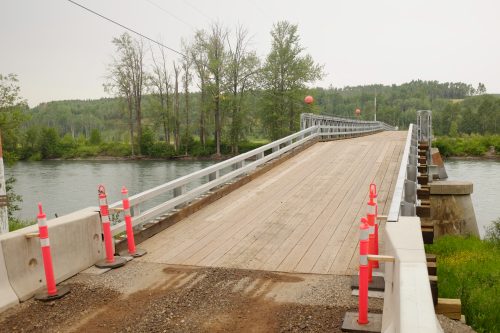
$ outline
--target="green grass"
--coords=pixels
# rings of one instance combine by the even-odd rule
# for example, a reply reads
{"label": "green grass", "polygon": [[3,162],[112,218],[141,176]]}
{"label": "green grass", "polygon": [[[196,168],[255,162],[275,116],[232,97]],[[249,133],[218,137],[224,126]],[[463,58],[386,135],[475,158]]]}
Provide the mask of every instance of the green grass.
{"label": "green grass", "polygon": [[460,298],[462,303],[462,312],[465,316],[468,324],[472,326],[477,332],[500,332],[500,243],[492,240],[481,240],[476,237],[450,236],[444,236],[431,245],[426,246],[426,251],[437,255],[438,263],[437,267],[439,282],[438,289],[439,297],[448,298]]}
{"label": "green grass", "polygon": [[470,135],[465,135],[458,137],[450,137],[446,136],[438,137],[433,143],[433,145],[439,148],[440,153],[444,156],[483,156],[492,146],[495,148],[496,154],[500,154],[500,135],[477,135],[474,134]]}
{"label": "green grass", "polygon": [[14,218],[15,219],[10,218],[12,219],[9,219],[9,231],[14,231],[26,227],[35,223],[37,222],[35,221],[25,221]]}

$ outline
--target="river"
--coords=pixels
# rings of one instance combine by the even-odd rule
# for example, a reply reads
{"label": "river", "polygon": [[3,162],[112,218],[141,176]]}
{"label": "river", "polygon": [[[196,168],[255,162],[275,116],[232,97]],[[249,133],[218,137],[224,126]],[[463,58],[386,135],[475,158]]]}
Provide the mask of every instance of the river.
{"label": "river", "polygon": [[36,218],[37,208],[37,202],[42,202],[43,206],[48,218],[53,218],[56,213],[60,216],[86,207],[98,205],[97,188],[99,184],[105,185],[109,203],[121,200],[121,187],[126,185],[130,196],[211,165],[211,161],[177,161],[58,161],[18,162],[12,167],[6,167],[6,177],[13,176],[17,179],[14,185],[15,192],[23,197],[22,209],[17,214],[20,218],[32,220]]}
{"label": "river", "polygon": [[[14,186],[15,192],[23,197],[20,211],[17,215],[23,219],[35,220],[37,202],[42,202],[48,217],[52,218],[56,214],[61,215],[90,206],[97,206],[97,185],[103,183],[106,187],[110,203],[121,199],[120,189],[124,184],[129,190],[130,195],[140,192],[211,165],[212,161],[43,161],[39,162],[18,162],[12,167],[6,167],[6,176],[14,176],[17,180]],[[481,235],[484,235],[484,227],[500,216],[500,204],[498,204],[500,189],[500,161],[482,160],[449,160],[445,162],[450,179],[468,180],[474,182],[474,191],[472,198]]]}
{"label": "river", "polygon": [[471,195],[478,225],[481,236],[484,236],[486,227],[494,220],[500,217],[500,205],[498,202],[500,199],[500,161],[496,160],[448,160],[444,162],[450,180],[467,180],[473,182],[473,194]]}

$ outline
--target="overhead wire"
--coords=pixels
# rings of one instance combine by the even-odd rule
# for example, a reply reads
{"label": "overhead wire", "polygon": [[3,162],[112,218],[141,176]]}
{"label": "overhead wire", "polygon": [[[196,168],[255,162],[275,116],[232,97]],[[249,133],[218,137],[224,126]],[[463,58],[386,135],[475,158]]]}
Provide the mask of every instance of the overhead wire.
{"label": "overhead wire", "polygon": [[194,31],[197,29],[189,23],[180,18],[169,11],[165,9],[153,1],[151,0],[145,0],[149,3],[162,11],[175,19],[189,27]]}
{"label": "overhead wire", "polygon": [[72,0],[66,0],[69,2],[91,13],[100,17],[105,20],[106,20],[127,30],[160,46],[180,55],[183,57],[187,57],[185,54],[170,47],[147,36],[118,22],[99,13]]}

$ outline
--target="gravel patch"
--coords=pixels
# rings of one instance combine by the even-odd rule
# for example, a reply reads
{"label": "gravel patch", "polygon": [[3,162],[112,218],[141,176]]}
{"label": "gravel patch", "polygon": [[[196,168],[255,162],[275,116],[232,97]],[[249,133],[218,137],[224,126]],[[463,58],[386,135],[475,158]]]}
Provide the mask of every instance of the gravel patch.
{"label": "gravel patch", "polygon": [[437,315],[440,324],[444,331],[444,333],[475,333],[476,331],[474,330],[469,326],[459,321],[455,320],[453,320],[443,315]]}
{"label": "gravel patch", "polygon": [[[356,309],[358,299],[350,295],[350,276],[288,274],[247,270],[163,265],[134,261],[121,268],[99,275],[80,274],[66,282],[71,288],[71,293],[62,300],[46,303],[30,300],[0,315],[0,332],[195,332],[339,332],[345,312]],[[370,312],[381,312],[383,304],[381,300],[370,299]]]}

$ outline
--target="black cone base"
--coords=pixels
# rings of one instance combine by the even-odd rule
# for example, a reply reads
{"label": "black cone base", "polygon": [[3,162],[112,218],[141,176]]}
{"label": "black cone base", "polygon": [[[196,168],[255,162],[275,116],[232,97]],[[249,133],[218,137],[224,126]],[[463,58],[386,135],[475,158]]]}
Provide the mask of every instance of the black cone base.
{"label": "black cone base", "polygon": [[119,251],[120,256],[125,257],[130,256],[128,257],[133,257],[135,258],[144,256],[147,252],[146,250],[138,248],[136,248],[136,251],[132,254],[129,253],[128,250],[124,250],[120,252]]}
{"label": "black cone base", "polygon": [[101,260],[96,263],[95,266],[99,268],[112,268],[110,269],[117,268],[123,266],[127,263],[127,260],[125,258],[118,256],[114,256],[114,261],[111,263],[107,262],[106,259]]}
{"label": "black cone base", "polygon": [[35,299],[41,301],[50,301],[62,298],[63,297],[70,292],[70,290],[69,286],[58,286],[57,289],[57,293],[53,295],[48,295],[46,291],[42,293],[35,295]]}

